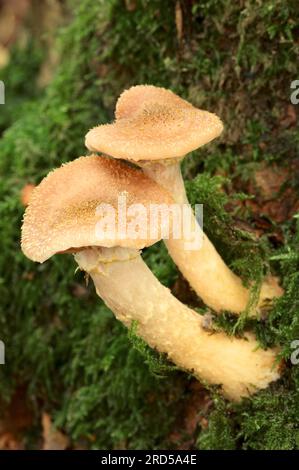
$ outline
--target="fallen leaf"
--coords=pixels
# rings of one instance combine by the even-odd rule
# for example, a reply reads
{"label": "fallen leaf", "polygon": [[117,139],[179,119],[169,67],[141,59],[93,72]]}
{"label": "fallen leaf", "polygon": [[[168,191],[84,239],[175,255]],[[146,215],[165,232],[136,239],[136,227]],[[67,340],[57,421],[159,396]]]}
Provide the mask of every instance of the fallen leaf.
{"label": "fallen leaf", "polygon": [[69,438],[64,434],[60,431],[54,428],[50,415],[44,412],[42,415],[42,419],[43,437],[44,441],[43,446],[43,450],[65,450],[70,444]]}
{"label": "fallen leaf", "polygon": [[297,122],[297,116],[295,106],[291,104],[288,104],[284,112],[284,114],[281,120],[280,119],[280,124],[283,128],[287,128],[295,126]]}
{"label": "fallen leaf", "polygon": [[283,168],[276,166],[267,166],[255,172],[255,180],[256,186],[264,200],[273,198],[279,191],[281,187],[287,180],[289,176],[289,172],[287,168]]}
{"label": "fallen leaf", "polygon": [[190,395],[183,407],[181,414],[180,412],[181,417],[175,425],[175,428],[169,437],[171,442],[177,445],[179,450],[188,450],[194,446],[195,436],[196,430],[198,426],[205,428],[209,425],[206,416],[212,404],[212,401],[207,391],[202,386],[200,383],[194,380],[190,386]]}
{"label": "fallen leaf", "polygon": [[131,12],[136,10],[137,5],[136,0],[125,0],[126,9]]}
{"label": "fallen leaf", "polygon": [[7,432],[0,435],[0,450],[23,450],[24,448],[22,443],[18,440],[15,438],[17,437],[12,434],[13,433]]}
{"label": "fallen leaf", "polygon": [[33,419],[31,411],[28,408],[26,404],[25,388],[20,387],[15,393],[9,405],[5,407],[5,410],[0,421],[0,450],[17,450],[24,448],[23,441],[23,435],[24,431],[31,427]]}

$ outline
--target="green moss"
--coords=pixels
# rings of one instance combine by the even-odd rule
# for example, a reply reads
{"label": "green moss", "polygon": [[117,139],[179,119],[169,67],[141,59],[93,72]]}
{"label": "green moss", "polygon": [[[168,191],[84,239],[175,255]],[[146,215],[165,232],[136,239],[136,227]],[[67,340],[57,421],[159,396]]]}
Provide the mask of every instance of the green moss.
{"label": "green moss", "polygon": [[236,433],[234,429],[234,424],[232,420],[232,414],[230,408],[221,397],[216,397],[214,400],[214,405],[217,411],[212,412],[209,417],[209,429],[200,433],[197,443],[198,448],[202,450],[233,450],[237,448],[237,444]]}
{"label": "green moss", "polygon": [[23,114],[23,108],[24,104],[40,96],[41,92],[37,85],[37,75],[42,62],[43,54],[40,46],[37,41],[32,39],[25,45],[15,45],[12,49],[10,55],[10,62],[4,69],[0,70],[0,77],[5,85],[5,106],[1,106],[0,121],[0,134]]}
{"label": "green moss", "polygon": [[138,336],[137,330],[138,326],[138,322],[133,322],[130,330],[129,331],[129,338],[133,346],[141,355],[148,366],[151,373],[158,378],[163,377],[172,371],[178,369],[175,365],[170,365],[167,361],[167,357],[153,350],[146,344],[144,340]]}
{"label": "green moss", "polygon": [[298,393],[288,384],[289,391],[287,395],[282,384],[264,392],[261,392],[250,400],[245,400],[241,405],[227,405],[221,400],[214,400],[215,408],[210,416],[210,424],[208,429],[200,434],[197,444],[200,449],[233,449],[240,448],[246,450],[250,449],[265,450],[285,450],[298,449],[298,422],[297,418],[298,410]]}

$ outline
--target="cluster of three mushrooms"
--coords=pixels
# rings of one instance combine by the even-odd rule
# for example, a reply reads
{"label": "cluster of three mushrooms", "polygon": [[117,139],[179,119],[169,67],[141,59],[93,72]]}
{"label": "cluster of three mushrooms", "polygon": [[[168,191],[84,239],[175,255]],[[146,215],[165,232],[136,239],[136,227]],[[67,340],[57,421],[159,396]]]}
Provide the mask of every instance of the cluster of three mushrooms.
{"label": "cluster of three mushrooms", "polygon": [[158,241],[162,230],[160,226],[156,239],[152,239],[148,233],[145,238],[143,231],[133,238],[127,236],[127,226],[123,227],[123,232],[108,233],[95,230],[99,217],[98,207],[102,203],[108,204],[115,209],[117,215],[119,196],[126,193],[128,204],[141,204],[148,209],[151,204],[171,204],[173,201],[169,193],[139,170],[117,160],[92,155],[79,158],[50,173],[35,189],[25,213],[22,231],[22,249],[26,256],[35,261],[44,262],[56,253],[73,252],[79,267],[91,276],[98,294],[121,322],[129,327],[136,320],[138,334],[152,347],[165,354],[180,367],[193,373],[198,379],[222,386],[223,393],[229,398],[237,400],[267,386],[271,382],[279,377],[279,368],[276,364],[276,350],[259,350],[254,336],[249,334],[243,339],[231,338],[220,332],[212,333],[204,329],[201,316],[177,300],[165,286],[161,285],[141,258],[139,250]]}
{"label": "cluster of three mushrooms", "polygon": [[[149,85],[139,85],[123,92],[117,102],[115,114],[117,119],[114,123],[98,126],[89,131],[86,137],[86,145],[88,149],[107,154],[115,158],[127,160],[139,165],[148,176],[170,192],[177,203],[189,207],[180,168],[180,162],[185,155],[219,136],[223,128],[221,120],[214,114],[196,108],[169,90]],[[216,250],[197,222],[189,205],[190,216],[198,239],[202,237],[202,246],[196,250],[186,248],[188,242],[183,237],[164,240],[170,255],[195,291],[204,302],[216,312],[227,311],[238,314],[245,310],[249,302],[250,292],[243,284],[241,279],[230,270]],[[262,285],[258,304],[252,314],[258,314],[264,302],[269,299],[281,295],[282,291],[273,277]]]}

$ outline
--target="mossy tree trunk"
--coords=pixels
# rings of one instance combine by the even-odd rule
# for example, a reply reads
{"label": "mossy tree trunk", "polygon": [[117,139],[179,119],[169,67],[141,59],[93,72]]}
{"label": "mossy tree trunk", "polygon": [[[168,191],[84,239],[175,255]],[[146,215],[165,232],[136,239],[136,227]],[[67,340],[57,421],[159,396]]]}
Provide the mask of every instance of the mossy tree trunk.
{"label": "mossy tree trunk", "polygon": [[[297,109],[289,102],[290,83],[297,78],[298,39],[298,10],[296,1],[283,2],[265,1],[257,7],[255,2],[167,0],[105,1],[84,0],[68,2],[63,19],[66,24],[59,32],[53,49],[57,64],[46,87],[38,90],[37,83],[46,62],[43,47],[15,49],[6,70],[0,70],[0,80],[11,76],[9,100],[22,101],[21,108],[16,104],[0,115],[1,130],[6,129],[0,141],[0,229],[2,240],[0,259],[0,339],[5,342],[7,366],[0,366],[2,409],[17,388],[25,386],[30,407],[36,412],[37,422],[40,408],[46,409],[75,442],[83,438],[85,446],[99,448],[163,448],[168,447],[292,449],[298,447],[299,372],[289,361],[292,351],[292,341],[299,338],[299,291],[298,220],[294,216],[298,209],[298,147]],[[40,266],[27,261],[19,250],[19,232],[23,210],[19,198],[20,189],[28,182],[37,183],[52,168],[86,153],[83,136],[91,126],[111,119],[116,98],[123,89],[138,83],[149,83],[170,88],[195,104],[218,113],[225,123],[225,131],[220,141],[191,155],[183,167],[190,201],[204,203],[205,229],[228,264],[258,289],[262,276],[270,270],[280,276],[287,293],[274,306],[265,322],[243,319],[238,322],[227,314],[218,319],[218,326],[231,333],[241,333],[246,327],[254,330],[263,345],[281,345],[288,364],[283,379],[268,390],[237,406],[222,400],[216,391],[201,388],[183,372],[174,371],[131,333],[129,341],[127,333],[77,273],[72,259],[58,257]],[[162,246],[158,245],[146,251],[144,257],[161,282],[172,288],[175,295],[207,314],[207,309],[192,293],[175,269]],[[38,445],[34,439],[27,446]]]}

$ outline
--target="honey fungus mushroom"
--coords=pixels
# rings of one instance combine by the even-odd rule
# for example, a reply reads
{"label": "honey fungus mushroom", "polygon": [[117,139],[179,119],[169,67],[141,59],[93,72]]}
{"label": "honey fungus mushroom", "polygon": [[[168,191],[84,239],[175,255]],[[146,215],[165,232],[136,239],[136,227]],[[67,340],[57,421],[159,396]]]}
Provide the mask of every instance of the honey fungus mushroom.
{"label": "honey fungus mushroom", "polygon": [[24,207],[28,206],[30,199],[35,188],[35,185],[30,183],[28,183],[23,187],[21,191],[20,198],[21,202]]}
{"label": "honey fungus mushroom", "polygon": [[[196,108],[169,90],[149,85],[139,85],[124,91],[117,102],[115,114],[117,120],[111,124],[97,126],[89,131],[86,136],[86,145],[89,150],[103,152],[117,158],[129,160],[139,165],[147,175],[171,193],[177,203],[188,205],[185,189],[180,167],[180,163],[186,154],[208,143],[221,134],[223,127],[221,120],[214,114]],[[202,245],[198,250],[186,249],[186,240],[182,238],[169,238],[165,243],[172,258],[192,287],[205,303],[217,312],[225,310],[238,314],[245,310],[249,302],[250,292],[243,284],[241,279],[226,265],[193,216],[194,230],[198,232],[198,238],[202,237]],[[281,295],[282,291],[273,277],[270,281],[265,281],[262,286],[258,306],[251,314],[259,314],[260,308],[266,300]],[[190,214],[193,209],[189,206]]]}
{"label": "honey fungus mushroom", "polygon": [[22,231],[22,250],[27,257],[35,261],[44,262],[56,253],[72,251],[80,268],[91,276],[97,293],[114,313],[117,319],[128,327],[136,320],[138,334],[152,347],[167,355],[178,366],[193,373],[198,379],[222,386],[223,393],[230,399],[237,400],[267,386],[279,377],[279,369],[275,361],[277,351],[257,349],[257,342],[252,334],[245,339],[232,338],[219,331],[212,334],[203,328],[201,316],[177,300],[166,287],[160,284],[140,256],[139,250],[157,241],[147,237],[132,239],[127,235],[126,226],[121,232],[100,234],[95,229],[98,215],[97,208],[102,203],[108,204],[117,211],[119,195],[127,194],[128,204],[141,204],[147,209],[151,203],[169,204],[173,201],[169,194],[141,171],[116,160],[91,156],[77,159],[50,173],[36,188],[25,213]]}

